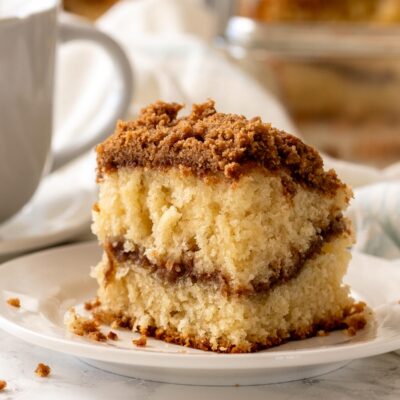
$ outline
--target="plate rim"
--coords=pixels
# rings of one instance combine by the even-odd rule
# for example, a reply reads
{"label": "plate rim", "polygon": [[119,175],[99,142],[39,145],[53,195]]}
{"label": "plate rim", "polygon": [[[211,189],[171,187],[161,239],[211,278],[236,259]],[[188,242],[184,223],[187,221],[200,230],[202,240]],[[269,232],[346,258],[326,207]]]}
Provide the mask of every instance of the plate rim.
{"label": "plate rim", "polygon": [[[148,351],[136,348],[124,349],[103,346],[95,343],[80,343],[67,338],[62,338],[38,332],[22,326],[4,315],[0,306],[0,327],[9,333],[29,343],[55,351],[75,356],[101,361],[134,366],[181,368],[196,370],[206,369],[212,370],[271,369],[328,364],[337,362],[364,358],[400,349],[400,335],[387,342],[363,342],[350,345],[339,345],[329,348],[324,348],[292,350],[238,354],[222,354],[210,352],[198,353],[174,353],[159,351]],[[23,263],[33,258],[40,258],[49,256],[60,255],[64,252],[77,251],[90,251],[99,246],[95,240],[60,246],[15,258],[0,264],[0,277],[7,268],[15,268],[14,264]],[[323,355],[330,356],[328,360]],[[233,363],[236,359],[241,361]]]}

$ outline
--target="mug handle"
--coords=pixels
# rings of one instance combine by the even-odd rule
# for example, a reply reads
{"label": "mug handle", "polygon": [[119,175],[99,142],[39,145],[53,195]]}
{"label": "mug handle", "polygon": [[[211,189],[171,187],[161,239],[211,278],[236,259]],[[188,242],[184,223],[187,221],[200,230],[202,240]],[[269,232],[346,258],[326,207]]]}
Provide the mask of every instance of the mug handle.
{"label": "mug handle", "polygon": [[128,109],[132,98],[133,84],[132,68],[126,55],[118,43],[109,36],[86,23],[78,22],[71,23],[66,21],[61,20],[60,25],[60,40],[63,43],[75,40],[85,40],[94,42],[100,46],[108,53],[111,58],[119,80],[119,85],[118,92],[112,94],[112,98],[99,111],[102,121],[99,126],[95,126],[82,134],[79,139],[74,141],[68,145],[53,154],[53,162],[51,168],[52,171],[56,170],[102,141],[114,130],[116,120],[124,116]]}

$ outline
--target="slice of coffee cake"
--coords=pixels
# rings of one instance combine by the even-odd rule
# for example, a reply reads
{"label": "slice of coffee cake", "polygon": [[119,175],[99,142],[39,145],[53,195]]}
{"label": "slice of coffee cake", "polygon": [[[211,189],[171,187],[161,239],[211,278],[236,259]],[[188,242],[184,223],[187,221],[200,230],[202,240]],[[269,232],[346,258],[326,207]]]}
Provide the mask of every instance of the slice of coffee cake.
{"label": "slice of coffee cake", "polygon": [[[264,123],[258,118],[249,120],[242,116],[216,112],[213,101],[194,106],[190,116],[177,118],[181,105],[158,102],[144,109],[136,120],[118,123],[115,134],[97,147],[99,199],[93,210],[93,229],[104,249],[103,259],[94,270],[99,286],[98,296],[105,311],[129,319],[133,329],[164,340],[203,349],[225,352],[250,352],[276,345],[289,340],[308,337],[319,331],[346,327],[356,319],[360,328],[365,323],[360,309],[356,307],[347,287],[341,283],[350,258],[347,248],[353,243],[349,222],[341,215],[352,195],[351,189],[341,182],[333,171],[324,171],[322,160],[316,151],[299,140]],[[355,308],[360,315],[354,319]]]}

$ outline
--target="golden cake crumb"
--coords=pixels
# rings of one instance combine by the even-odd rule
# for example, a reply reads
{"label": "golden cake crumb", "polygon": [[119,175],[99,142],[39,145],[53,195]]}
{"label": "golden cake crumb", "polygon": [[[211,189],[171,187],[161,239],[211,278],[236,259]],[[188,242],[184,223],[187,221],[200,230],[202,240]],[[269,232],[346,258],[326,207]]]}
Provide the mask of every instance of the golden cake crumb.
{"label": "golden cake crumb", "polygon": [[131,329],[132,327],[131,319],[126,316],[114,316],[116,315],[111,313],[111,315],[113,315],[112,321],[110,324],[111,328],[116,329],[120,328],[127,329]]}
{"label": "golden cake crumb", "polygon": [[141,335],[141,337],[140,338],[136,340],[132,340],[132,343],[139,347],[145,347],[147,344],[147,337],[145,335]]}
{"label": "golden cake crumb", "polygon": [[358,331],[364,328],[367,323],[367,318],[369,311],[368,311],[366,303],[362,301],[354,304],[351,308],[348,315],[344,321],[347,326],[347,329],[345,329],[345,333],[350,336],[354,336]]}
{"label": "golden cake crumb", "polygon": [[35,370],[36,375],[43,378],[49,376],[51,372],[51,368],[49,366],[42,363],[39,363],[36,369]]}
{"label": "golden cake crumb", "polygon": [[322,337],[324,337],[329,335],[329,332],[328,332],[324,330],[320,330],[317,332],[317,336]]}
{"label": "golden cake crumb", "polygon": [[101,303],[97,296],[96,298],[95,298],[84,303],[84,306],[85,310],[89,311],[100,306],[101,304]]}
{"label": "golden cake crumb", "polygon": [[351,336],[355,335],[357,331],[363,329],[367,322],[366,316],[368,313],[367,306],[365,302],[360,301],[360,302],[353,304],[350,310],[348,315],[344,321],[347,326],[347,333]]}
{"label": "golden cake crumb", "polygon": [[107,338],[114,341],[118,340],[118,336],[115,332],[111,331],[110,331],[107,336]]}
{"label": "golden cake crumb", "polygon": [[107,341],[107,336],[99,330],[100,325],[100,321],[94,317],[89,319],[76,313],[74,309],[71,309],[67,323],[68,328],[71,332],[76,334],[98,342],[103,342]]}
{"label": "golden cake crumb", "polygon": [[355,336],[357,332],[355,328],[354,327],[350,327],[345,330],[345,331],[348,336]]}
{"label": "golden cake crumb", "polygon": [[0,391],[4,390],[7,386],[7,382],[3,380],[0,380]]}
{"label": "golden cake crumb", "polygon": [[100,324],[104,324],[109,325],[113,322],[116,317],[115,314],[109,312],[101,309],[97,309],[91,312],[94,320],[98,322]]}
{"label": "golden cake crumb", "polygon": [[90,339],[99,342],[103,342],[107,341],[107,337],[101,332],[99,331],[95,331],[93,332],[89,332],[86,336]]}
{"label": "golden cake crumb", "polygon": [[20,303],[20,299],[18,298],[9,298],[7,301],[8,304],[14,307],[19,308],[20,308],[21,304]]}

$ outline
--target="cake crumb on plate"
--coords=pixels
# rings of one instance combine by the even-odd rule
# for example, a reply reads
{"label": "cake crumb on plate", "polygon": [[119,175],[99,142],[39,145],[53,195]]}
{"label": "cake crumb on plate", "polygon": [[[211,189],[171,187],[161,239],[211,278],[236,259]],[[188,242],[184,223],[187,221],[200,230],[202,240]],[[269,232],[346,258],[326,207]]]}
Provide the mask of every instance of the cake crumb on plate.
{"label": "cake crumb on plate", "polygon": [[90,332],[87,334],[87,338],[88,338],[95,341],[99,342],[103,342],[107,341],[107,338],[102,332],[98,331],[93,331],[95,332]]}
{"label": "cake crumb on plate", "polygon": [[8,304],[14,307],[19,308],[20,308],[21,304],[20,303],[20,299],[18,298],[9,298],[7,301]]}
{"label": "cake crumb on plate", "polygon": [[95,298],[84,303],[84,306],[85,310],[89,311],[100,306],[101,304],[100,299],[99,301],[98,297],[95,297]]}
{"label": "cake crumb on plate", "polygon": [[114,341],[118,340],[118,336],[115,332],[111,331],[110,331],[107,336],[107,338]]}
{"label": "cake crumb on plate", "polygon": [[147,337],[145,335],[141,335],[141,337],[140,338],[136,340],[132,340],[132,343],[139,347],[145,347],[147,343]]}
{"label": "cake crumb on plate", "polygon": [[69,313],[69,316],[66,322],[69,330],[77,335],[82,336],[86,336],[90,333],[99,331],[99,322],[94,319],[89,319],[82,316],[76,313],[75,309],[72,308]]}

